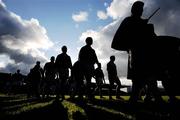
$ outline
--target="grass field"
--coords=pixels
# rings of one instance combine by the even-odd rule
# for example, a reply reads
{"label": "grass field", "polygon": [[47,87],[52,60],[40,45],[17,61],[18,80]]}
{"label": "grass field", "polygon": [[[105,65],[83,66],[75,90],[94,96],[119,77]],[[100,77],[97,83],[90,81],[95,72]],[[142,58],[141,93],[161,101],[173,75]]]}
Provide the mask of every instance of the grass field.
{"label": "grass field", "polygon": [[[55,101],[55,98],[53,97],[43,100],[31,99],[27,99],[25,95],[12,95],[8,96],[3,94],[0,94],[0,120],[8,119],[12,120],[33,119],[35,119],[34,120],[38,118],[43,119],[47,119],[47,118],[51,119],[66,120],[98,120],[96,119],[103,120],[136,120],[140,119],[147,120],[175,120],[180,118],[180,102],[173,104],[167,102],[168,98],[167,96],[163,96],[163,98],[165,102],[161,104],[154,103],[148,104],[142,103],[144,102],[139,102],[135,105],[129,104],[128,102],[129,96],[122,96],[120,100],[116,100],[114,96],[112,101],[106,96],[105,96],[101,100],[99,96],[95,96],[95,98],[93,101],[89,101],[85,99],[82,101],[76,100],[78,99],[73,100],[69,99],[69,95],[68,97],[67,95],[65,100],[61,102],[59,101]],[[180,99],[180,97],[177,98]]]}

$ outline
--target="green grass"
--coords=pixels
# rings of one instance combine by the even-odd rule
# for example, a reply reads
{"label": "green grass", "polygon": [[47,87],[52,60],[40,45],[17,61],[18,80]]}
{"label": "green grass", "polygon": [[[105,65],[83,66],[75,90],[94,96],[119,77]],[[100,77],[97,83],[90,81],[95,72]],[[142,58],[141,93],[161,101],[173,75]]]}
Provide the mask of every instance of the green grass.
{"label": "green grass", "polygon": [[73,120],[73,114],[78,113],[79,113],[84,116],[86,116],[86,114],[83,108],[80,107],[76,105],[76,104],[65,100],[65,101],[62,102],[63,106],[68,110],[68,116],[69,120]]}
{"label": "green grass", "polygon": [[[133,107],[128,105],[127,102],[129,100],[129,96],[122,96],[120,97],[124,100],[123,101],[119,100],[116,100],[115,96],[113,96],[113,100],[109,100],[109,96],[103,96],[103,98],[98,97],[100,96],[95,96],[95,101],[91,102],[87,101],[86,99],[82,102],[69,100],[69,96],[66,96],[64,101],[57,104],[54,104],[54,99],[56,98],[52,98],[48,100],[29,100],[23,95],[12,96],[8,96],[3,94],[0,94],[0,107],[1,105],[0,114],[0,119],[2,120],[7,116],[11,116],[13,120],[14,120],[13,116],[20,116],[22,115],[26,117],[31,117],[37,113],[42,113],[42,115],[46,115],[47,116],[53,114],[53,116],[59,116],[64,110],[67,114],[67,119],[70,120],[75,120],[80,118],[84,120],[94,119],[98,119],[102,118],[104,120],[112,119],[115,118],[128,120],[132,120],[136,118],[136,111],[134,114],[133,109]],[[149,115],[154,117],[160,117],[156,115],[158,115],[163,116],[164,112],[171,112],[171,108],[168,104],[168,96],[162,96],[163,100],[167,103],[167,108],[166,105],[162,107],[154,106],[146,106],[142,103],[140,103],[138,107],[135,107],[135,110],[139,112],[138,113],[146,116]],[[180,96],[177,96],[178,99],[180,99]],[[163,114],[161,115],[161,111]],[[152,112],[157,111],[154,113]],[[176,114],[179,115],[180,113]]]}
{"label": "green grass", "polygon": [[[23,106],[17,109],[12,111],[10,110],[6,112],[6,114],[13,115],[21,114],[21,113],[30,111],[34,109],[37,109],[42,108],[48,105],[52,104],[52,101],[49,102],[41,103],[32,104],[28,103],[23,104]],[[9,108],[11,109],[10,106]]]}

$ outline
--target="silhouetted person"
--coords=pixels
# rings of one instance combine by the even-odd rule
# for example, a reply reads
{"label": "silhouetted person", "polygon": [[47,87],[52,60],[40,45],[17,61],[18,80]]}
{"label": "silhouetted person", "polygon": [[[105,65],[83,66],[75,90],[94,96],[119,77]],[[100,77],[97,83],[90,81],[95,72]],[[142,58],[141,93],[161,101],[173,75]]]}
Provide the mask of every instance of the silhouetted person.
{"label": "silhouetted person", "polygon": [[96,64],[99,66],[96,68],[94,72],[94,77],[96,82],[97,88],[96,86],[95,91],[99,90],[98,91],[101,99],[102,97],[102,85],[105,84],[104,74],[102,69],[101,68],[101,63]]}
{"label": "silhouetted person", "polygon": [[49,88],[53,85],[55,78],[55,72],[56,74],[55,67],[55,58],[53,55],[50,59],[50,62],[47,62],[44,67],[45,78],[44,81],[45,81],[44,86],[44,91],[47,96],[47,98],[50,94],[51,90],[50,89],[52,88]]}
{"label": "silhouetted person", "polygon": [[83,72],[80,61],[76,61],[73,65],[71,71],[71,81],[70,85],[71,83],[71,89],[70,87],[71,91],[70,89],[71,98],[74,98],[77,93],[79,99],[82,99],[83,97],[84,91],[83,93],[84,89],[83,91],[84,84],[84,80],[83,82],[84,78]]}
{"label": "silhouetted person", "polygon": [[115,82],[117,86],[116,89],[116,98],[119,99],[120,99],[120,95],[119,97],[120,93],[121,83],[117,74],[117,71],[116,66],[114,62],[115,60],[115,56],[111,56],[110,59],[110,60],[107,64],[107,68],[109,83],[110,83],[109,90],[109,99],[112,99],[112,89],[114,85]]}
{"label": "silhouetted person", "polygon": [[23,75],[21,74],[19,68],[16,72],[16,74],[15,72],[12,76],[12,86],[11,90],[14,90],[11,92],[16,92],[14,93],[19,92],[21,91],[19,91],[23,84]]}
{"label": "silhouetted person", "polygon": [[112,44],[112,48],[119,50],[124,50],[128,52],[130,56],[130,60],[128,64],[128,74],[127,78],[132,79],[132,93],[130,99],[130,101],[135,102],[138,100],[138,97],[142,88],[147,84],[148,84],[149,89],[151,89],[153,93],[157,100],[161,99],[159,95],[157,94],[159,93],[156,84],[157,86],[157,78],[156,78],[158,71],[158,69],[156,69],[157,65],[157,62],[155,58],[157,57],[156,52],[157,45],[154,42],[156,35],[154,32],[154,29],[152,24],[147,24],[148,20],[146,19],[142,19],[141,16],[142,16],[144,3],[140,1],[136,1],[132,6],[131,11],[132,15],[128,17],[123,20],[114,37]]}
{"label": "silhouetted person", "polygon": [[32,69],[36,71],[36,70],[40,72],[41,79],[42,78],[44,78],[44,71],[42,67],[41,66],[41,62],[39,61],[37,61],[36,64]]}
{"label": "silhouetted person", "polygon": [[72,64],[71,59],[69,55],[67,55],[67,47],[65,46],[63,46],[61,50],[62,50],[62,53],[58,55],[56,59],[55,64],[57,70],[59,81],[60,79],[59,83],[60,82],[58,86],[57,87],[56,94],[56,98],[59,99],[59,94],[61,94],[62,100],[66,97],[64,96],[65,92],[65,89],[67,80],[69,77],[69,69],[73,68],[72,67]]}
{"label": "silhouetted person", "polygon": [[5,83],[4,89],[7,94],[11,94],[12,90],[11,92],[12,86],[12,74],[10,72],[7,76],[6,81],[7,79],[6,85]]}
{"label": "silhouetted person", "polygon": [[86,45],[81,48],[79,54],[79,60],[82,66],[83,73],[86,80],[87,93],[87,97],[90,99],[92,99],[93,95],[92,97],[91,84],[91,80],[93,76],[94,68],[94,64],[97,63],[98,63],[97,55],[96,55],[95,51],[91,46],[93,43],[93,39],[91,37],[87,37],[86,40]]}
{"label": "silhouetted person", "polygon": [[33,69],[30,69],[30,72],[28,73],[26,82],[27,84],[27,97],[29,98],[33,96],[35,92],[33,91],[35,91],[35,87],[34,84],[35,84],[33,80],[35,79],[33,75]]}
{"label": "silhouetted person", "polygon": [[16,73],[13,75],[14,79],[14,80],[18,82],[18,81],[22,82],[23,80],[23,75],[21,74],[19,68]]}
{"label": "silhouetted person", "polygon": [[43,76],[44,73],[42,68],[40,64],[40,61],[37,61],[35,66],[33,67],[31,71],[32,73],[31,72],[32,76],[31,75],[32,79],[31,77],[32,81],[32,90],[34,96],[35,94],[35,97],[39,98],[40,96],[41,86],[41,82],[44,77]]}

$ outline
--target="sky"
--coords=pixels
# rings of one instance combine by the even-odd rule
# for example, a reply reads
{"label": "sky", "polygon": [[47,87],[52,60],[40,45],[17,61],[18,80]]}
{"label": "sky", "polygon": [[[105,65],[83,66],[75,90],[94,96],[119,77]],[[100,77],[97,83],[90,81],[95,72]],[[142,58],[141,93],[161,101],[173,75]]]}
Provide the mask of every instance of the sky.
{"label": "sky", "polygon": [[[102,65],[104,73],[107,74],[106,65],[111,55],[116,55],[116,63],[118,71],[118,75],[121,77],[126,77],[127,73],[127,53],[124,51],[116,51],[111,48],[111,43],[114,35],[117,29],[124,18],[130,15],[130,10],[132,5],[136,0],[0,0],[0,72],[9,72],[14,73],[18,69],[20,69],[22,73],[27,74],[32,67],[34,66],[36,61],[41,61],[42,67],[44,66],[44,63],[48,61],[51,56],[56,56],[61,53],[61,46],[66,45],[68,49],[68,54],[71,58],[73,63],[78,60],[78,53],[81,47],[85,45],[85,41],[86,37],[91,36],[94,41],[92,46],[95,50],[98,58]],[[160,8],[156,15],[153,16],[149,22],[154,24],[155,31],[157,35],[163,35],[180,37],[180,23],[179,25],[180,17],[180,0],[141,0],[145,2],[143,18],[148,18],[155,9]]]}

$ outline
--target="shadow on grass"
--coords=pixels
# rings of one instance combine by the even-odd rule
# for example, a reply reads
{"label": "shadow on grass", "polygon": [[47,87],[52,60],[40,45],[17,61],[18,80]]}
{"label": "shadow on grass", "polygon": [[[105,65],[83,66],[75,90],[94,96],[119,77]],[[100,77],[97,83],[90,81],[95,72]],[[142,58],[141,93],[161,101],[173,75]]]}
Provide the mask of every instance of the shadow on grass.
{"label": "shadow on grass", "polygon": [[[89,120],[99,120],[97,119],[102,120],[129,120],[133,119],[133,115],[129,114],[129,113],[127,114],[121,111],[116,110],[118,109],[113,109],[118,106],[119,106],[116,101],[100,100],[98,100],[96,99],[90,102],[87,102],[85,99],[84,101],[76,100],[77,99],[73,100],[69,99],[68,101],[72,102],[79,106],[79,107],[83,108],[86,114],[86,118]],[[81,119],[82,120],[81,116],[80,112],[79,114],[76,114],[76,118],[78,118],[75,120],[77,120]]]}
{"label": "shadow on grass", "polygon": [[54,98],[47,99],[45,100],[29,99],[25,98],[22,94],[22,96],[0,96],[0,120],[6,120],[4,119],[13,120],[20,120],[29,119],[33,120],[37,119],[68,120],[68,119],[73,120],[129,120],[179,120],[180,118],[180,101],[179,101],[175,103],[169,103],[165,102],[160,104],[161,103],[148,103],[148,104],[141,102],[136,103],[138,104],[130,104],[125,100],[117,100],[99,99],[95,99],[91,101],[74,99],[75,100],[67,99],[64,102],[56,101],[55,102]]}
{"label": "shadow on grass", "polygon": [[136,104],[131,104],[126,101],[120,100],[112,100],[112,101],[101,99],[94,99],[94,100],[87,103],[86,101],[72,100],[69,101],[73,102],[84,109],[87,115],[88,120],[100,119],[107,120],[180,120],[180,101],[179,101],[175,103],[169,103],[165,102],[161,103],[154,103],[156,102],[149,103],[139,102]]}
{"label": "shadow on grass", "polygon": [[14,120],[15,117],[17,120],[21,119],[26,118],[30,119],[35,120],[38,118],[38,119],[42,119],[46,120],[44,119],[63,120],[68,120],[68,116],[67,111],[61,103],[62,102],[57,101],[53,101],[53,103],[41,108],[36,108],[27,112],[24,112],[19,115],[13,116],[13,120]]}
{"label": "shadow on grass", "polygon": [[42,99],[32,98],[26,98],[26,96],[22,95],[12,95],[14,96],[10,95],[12,96],[0,96],[0,102],[1,110],[7,110],[9,111],[14,110],[18,110],[18,109],[23,107],[26,106],[30,105],[34,105],[41,102],[41,103],[46,102],[48,102],[52,100],[53,99],[40,100]]}
{"label": "shadow on grass", "polygon": [[[2,98],[1,96],[1,99],[0,104],[4,106],[0,108],[0,120],[20,120],[29,119],[33,120],[40,119],[50,119],[57,120],[55,119],[62,120],[68,120],[68,116],[67,111],[61,103],[60,101],[55,101],[51,99],[44,100],[30,99],[11,99],[10,101],[9,97],[6,97]],[[6,98],[8,98],[6,103]],[[16,103],[17,105],[14,104]]]}

